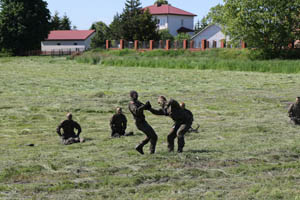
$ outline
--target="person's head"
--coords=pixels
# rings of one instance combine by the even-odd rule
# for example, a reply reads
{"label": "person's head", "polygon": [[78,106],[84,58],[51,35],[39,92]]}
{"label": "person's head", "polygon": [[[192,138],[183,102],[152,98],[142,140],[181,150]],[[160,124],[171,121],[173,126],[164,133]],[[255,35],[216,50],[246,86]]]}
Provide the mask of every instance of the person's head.
{"label": "person's head", "polygon": [[122,108],[118,107],[116,109],[116,114],[122,114]]}
{"label": "person's head", "polygon": [[66,116],[68,120],[72,120],[72,114],[71,113],[67,113],[67,115]]}
{"label": "person's head", "polygon": [[160,106],[164,106],[166,104],[167,100],[164,96],[159,96],[158,99],[158,103]]}
{"label": "person's head", "polygon": [[130,96],[132,100],[137,100],[138,98],[138,93],[136,91],[132,90],[131,92],[130,90]]}
{"label": "person's head", "polygon": [[182,102],[181,101],[180,106],[182,109],[185,109],[185,104],[186,103]]}

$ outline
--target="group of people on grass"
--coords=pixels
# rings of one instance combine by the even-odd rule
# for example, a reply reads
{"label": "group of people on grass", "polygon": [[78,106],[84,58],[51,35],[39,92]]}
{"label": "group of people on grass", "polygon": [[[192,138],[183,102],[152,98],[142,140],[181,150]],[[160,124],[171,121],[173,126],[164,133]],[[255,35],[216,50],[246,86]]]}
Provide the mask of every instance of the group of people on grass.
{"label": "group of people on grass", "polygon": [[[176,100],[172,99],[168,100],[163,96],[158,96],[158,103],[161,107],[158,109],[153,109],[149,101],[144,104],[138,100],[138,93],[135,91],[131,91],[130,96],[131,100],[128,107],[134,118],[137,129],[143,132],[147,137],[139,144],[135,148],[140,154],[144,154],[143,148],[146,144],[150,142],[150,154],[154,154],[155,152],[157,140],[158,139],[157,135],[153,129],[148,123],[145,118],[144,111],[148,111],[155,115],[159,115],[171,117],[173,119],[174,123],[170,132],[167,137],[168,146],[168,150],[173,153],[174,150],[174,143],[176,136],[178,141],[178,147],[177,152],[181,153],[185,144],[184,136],[186,132],[191,131],[197,132],[198,126],[197,129],[192,129],[193,117],[192,112],[186,109],[183,102],[179,104]],[[59,124],[57,128],[57,132],[62,139],[63,144],[67,145],[80,142],[84,142],[84,138],[80,138],[81,128],[79,124],[72,119],[72,113],[67,113],[67,119],[63,121]],[[111,132],[111,136],[114,137],[128,136],[133,135],[133,132],[126,133],[127,124],[127,120],[125,116],[122,112],[122,108],[118,107],[115,114],[112,117],[110,121]],[[75,128],[78,131],[75,134]],[[63,129],[63,135],[61,130]]]}
{"label": "group of people on grass", "polygon": [[[138,100],[138,93],[135,91],[131,91],[130,96],[131,100],[128,107],[134,118],[137,129],[143,132],[147,137],[139,143],[135,148],[140,154],[144,154],[143,147],[150,142],[150,154],[154,154],[156,147],[158,137],[154,130],[145,119],[144,111],[148,111],[155,115],[159,115],[171,117],[174,122],[170,132],[167,137],[168,149],[169,153],[174,151],[174,143],[176,136],[178,147],[177,152],[181,153],[185,144],[184,134],[192,129],[193,117],[192,112],[186,109],[184,103],[179,104],[176,100],[172,99],[168,100],[163,96],[159,96],[158,99],[159,109],[153,109],[149,101],[144,104]],[[62,139],[63,144],[67,145],[80,142],[84,142],[84,138],[80,138],[81,128],[79,124],[72,119],[72,113],[67,113],[67,119],[60,123],[57,128],[57,132]],[[126,116],[122,113],[122,108],[118,107],[115,114],[112,117],[110,121],[111,133],[111,137],[132,136],[133,132],[126,133],[127,123]],[[297,97],[295,103],[291,104],[288,110],[288,114],[293,124],[300,125],[300,97]],[[77,133],[74,132],[76,128]],[[61,131],[63,128],[63,134]]]}

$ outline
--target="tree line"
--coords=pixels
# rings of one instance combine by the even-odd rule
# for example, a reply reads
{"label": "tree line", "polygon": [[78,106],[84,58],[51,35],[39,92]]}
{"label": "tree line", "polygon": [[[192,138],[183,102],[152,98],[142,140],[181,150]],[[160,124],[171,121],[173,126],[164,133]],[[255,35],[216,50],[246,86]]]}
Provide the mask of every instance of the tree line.
{"label": "tree line", "polygon": [[[94,23],[91,27],[91,29],[96,30],[96,34],[91,43],[92,48],[104,48],[106,40],[116,40],[123,39],[129,41],[140,40],[138,41],[161,40],[176,40],[189,39],[191,35],[187,34],[179,34],[178,36],[174,37],[170,34],[168,30],[158,30],[157,26],[158,22],[149,12],[149,10],[145,10],[142,8],[140,0],[126,0],[124,11],[120,14],[117,13],[114,17],[112,23],[108,25],[101,21]],[[164,0],[157,0],[154,4],[168,4],[168,1]]]}
{"label": "tree line", "polygon": [[293,45],[296,40],[300,40],[300,0],[224,0],[224,3],[211,8],[207,16],[203,17],[202,20],[197,22],[195,28],[196,32],[204,29],[208,24],[218,24],[222,27],[222,31],[228,36],[230,37],[231,41],[228,41],[233,45],[237,45],[241,40],[247,43],[248,47],[254,48],[260,51],[265,58],[271,58],[278,57],[287,52],[286,49],[289,47],[293,47]]}
{"label": "tree line", "polygon": [[69,18],[66,14],[62,17],[59,17],[59,13],[55,12],[54,16],[51,17],[47,2],[42,0],[0,0],[0,52],[3,51],[9,52],[14,55],[22,55],[28,51],[33,50],[40,49],[40,45],[41,41],[47,38],[48,34],[50,30],[71,30],[71,22]]}
{"label": "tree line", "polygon": [[[249,47],[252,47],[271,57],[278,57],[278,55],[296,40],[300,40],[300,0],[224,0],[223,4],[220,4],[210,9],[209,14],[195,24],[195,30],[196,33],[202,30],[210,24],[214,23],[219,24],[222,28],[224,33],[231,38],[230,44],[238,44],[241,40],[247,43]],[[40,49],[40,42],[46,38],[50,30],[71,30],[71,20],[65,14],[62,18],[57,11],[52,17],[48,8],[47,2],[43,0],[0,0],[0,51],[8,51],[15,55],[20,55],[28,50]],[[159,31],[157,27],[158,21],[148,11],[142,8],[140,0],[126,0],[123,12],[115,15],[111,24],[107,25],[100,21],[92,24],[91,29],[96,29],[96,35],[92,42],[92,47],[103,47],[105,40],[117,40],[122,39],[130,41],[137,40],[141,41],[174,39],[178,40],[189,39],[189,35],[180,34],[174,38],[167,29]],[[167,0],[156,0],[154,4],[168,4]]]}

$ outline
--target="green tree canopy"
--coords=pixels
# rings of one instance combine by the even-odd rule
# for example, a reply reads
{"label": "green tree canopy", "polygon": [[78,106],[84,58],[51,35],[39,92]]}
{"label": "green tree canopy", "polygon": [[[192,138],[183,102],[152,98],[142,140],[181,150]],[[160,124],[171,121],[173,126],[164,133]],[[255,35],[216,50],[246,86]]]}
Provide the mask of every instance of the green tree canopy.
{"label": "green tree canopy", "polygon": [[60,22],[60,30],[71,30],[71,22],[69,18],[65,13]]}
{"label": "green tree canopy", "polygon": [[265,52],[270,52],[271,55],[279,55],[280,51],[290,43],[299,37],[299,26],[300,6],[300,0],[224,0],[224,6],[222,10],[224,20],[221,21],[226,34],[230,36],[232,40],[236,41],[243,40],[250,46],[261,49]]}
{"label": "green tree canopy", "polygon": [[108,38],[110,34],[109,28],[104,22],[100,21],[93,24],[92,25],[90,29],[91,29],[96,31],[96,33],[92,40],[91,45],[92,48],[104,48],[105,46],[106,41]]}
{"label": "green tree canopy", "polygon": [[40,49],[40,45],[41,41],[45,39],[49,33],[50,27],[50,12],[47,7],[47,2],[40,0],[0,0],[0,46],[5,49],[11,51],[15,55],[19,55],[24,53],[29,50]]}
{"label": "green tree canopy", "polygon": [[112,22],[109,26],[110,31],[110,35],[106,36],[109,38],[107,39],[114,40],[118,40],[122,38],[121,22],[121,18],[119,14],[117,13],[114,17],[113,21]]}
{"label": "green tree canopy", "polygon": [[51,25],[51,30],[60,30],[60,22],[61,20],[59,16],[59,14],[56,10],[55,14],[51,17],[50,23]]}
{"label": "green tree canopy", "polygon": [[59,13],[56,11],[54,15],[53,17],[52,15],[50,22],[51,26],[51,30],[71,30],[71,22],[68,16],[65,13],[64,15],[61,19],[59,16]]}
{"label": "green tree canopy", "polygon": [[177,36],[176,35],[174,39],[178,41],[187,40],[191,39],[191,35],[187,33],[179,33]]}
{"label": "green tree canopy", "polygon": [[141,6],[141,4],[139,0],[126,0],[125,7],[122,14],[120,16],[120,34],[122,38],[129,41],[138,40],[142,41],[143,40],[158,39],[157,22],[157,20],[153,18],[149,11],[147,10],[143,10]]}
{"label": "green tree canopy", "polygon": [[174,39],[173,35],[170,34],[168,29],[161,29],[163,30],[159,30],[159,36],[160,40],[169,40],[173,41]]}
{"label": "green tree canopy", "polygon": [[168,5],[169,4],[167,0],[156,0],[154,4],[160,5],[164,5],[164,4]]}

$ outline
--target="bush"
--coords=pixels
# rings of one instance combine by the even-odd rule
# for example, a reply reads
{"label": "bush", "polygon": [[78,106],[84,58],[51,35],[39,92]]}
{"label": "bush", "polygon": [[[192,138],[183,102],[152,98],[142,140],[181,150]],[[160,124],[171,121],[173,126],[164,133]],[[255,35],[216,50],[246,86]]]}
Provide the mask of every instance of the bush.
{"label": "bush", "polygon": [[77,62],[82,63],[94,64],[95,65],[101,62],[101,55],[99,53],[95,53],[89,52],[84,54],[83,54],[79,56],[76,56],[75,59]]}

